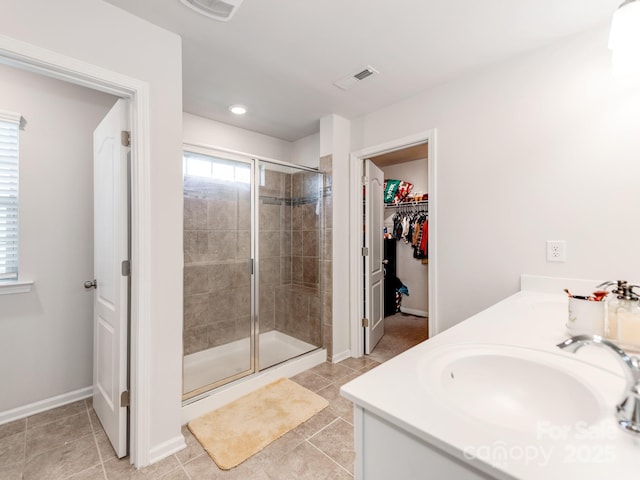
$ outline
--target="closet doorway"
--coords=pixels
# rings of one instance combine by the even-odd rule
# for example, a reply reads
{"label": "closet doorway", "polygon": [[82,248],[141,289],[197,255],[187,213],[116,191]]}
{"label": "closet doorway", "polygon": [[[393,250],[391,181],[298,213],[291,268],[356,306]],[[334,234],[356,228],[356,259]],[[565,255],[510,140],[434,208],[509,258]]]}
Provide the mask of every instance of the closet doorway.
{"label": "closet doorway", "polygon": [[352,305],[352,350],[352,356],[373,355],[383,361],[437,333],[435,310],[436,271],[435,186],[435,130],[362,151],[352,154],[352,176],[358,175],[358,186],[352,190],[351,215],[359,220],[351,223],[362,227],[352,238],[352,244],[358,255],[353,256],[351,270],[354,279],[358,279],[357,298]]}

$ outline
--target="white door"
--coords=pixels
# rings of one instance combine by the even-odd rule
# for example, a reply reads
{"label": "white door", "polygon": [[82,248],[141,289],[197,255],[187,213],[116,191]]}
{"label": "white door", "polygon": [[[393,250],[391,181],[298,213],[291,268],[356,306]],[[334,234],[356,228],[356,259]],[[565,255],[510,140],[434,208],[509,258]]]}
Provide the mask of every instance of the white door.
{"label": "white door", "polygon": [[121,398],[127,390],[127,374],[128,300],[129,279],[127,270],[129,257],[128,198],[128,147],[123,146],[122,131],[128,131],[129,110],[127,101],[120,98],[94,132],[94,268],[95,282],[94,305],[94,378],[93,406],[118,456],[123,458],[127,453],[127,430],[128,408],[121,405]]}
{"label": "white door", "polygon": [[383,248],[384,202],[384,173],[369,160],[365,160],[366,193],[365,204],[365,222],[364,245],[367,253],[364,257],[365,287],[365,316],[368,320],[365,325],[365,353],[370,354],[384,333],[384,281],[383,258],[384,252]]}

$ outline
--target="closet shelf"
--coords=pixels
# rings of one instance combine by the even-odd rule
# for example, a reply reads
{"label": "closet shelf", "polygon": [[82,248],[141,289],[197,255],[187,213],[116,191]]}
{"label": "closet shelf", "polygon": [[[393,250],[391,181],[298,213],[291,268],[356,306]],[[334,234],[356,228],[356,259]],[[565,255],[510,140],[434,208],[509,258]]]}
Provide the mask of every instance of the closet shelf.
{"label": "closet shelf", "polygon": [[422,200],[418,201],[407,201],[399,203],[391,204],[385,204],[385,209],[388,208],[394,208],[412,206],[428,205],[429,201],[427,200]]}

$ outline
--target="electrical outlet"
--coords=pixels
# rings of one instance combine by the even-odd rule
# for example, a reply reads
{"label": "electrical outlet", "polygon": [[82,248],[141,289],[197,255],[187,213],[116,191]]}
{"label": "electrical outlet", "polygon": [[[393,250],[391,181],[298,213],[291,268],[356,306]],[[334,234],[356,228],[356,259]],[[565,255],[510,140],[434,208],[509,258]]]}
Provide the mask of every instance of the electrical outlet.
{"label": "electrical outlet", "polygon": [[546,252],[547,262],[566,262],[566,241],[562,240],[548,240],[546,243]]}

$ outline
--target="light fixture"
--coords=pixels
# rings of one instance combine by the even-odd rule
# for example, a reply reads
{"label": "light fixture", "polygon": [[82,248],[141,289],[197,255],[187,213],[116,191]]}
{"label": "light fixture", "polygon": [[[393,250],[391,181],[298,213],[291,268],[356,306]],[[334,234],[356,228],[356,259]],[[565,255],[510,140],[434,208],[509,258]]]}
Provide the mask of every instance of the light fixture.
{"label": "light fixture", "polygon": [[229,110],[236,115],[243,115],[247,113],[247,107],[243,105],[237,104],[229,106]]}
{"label": "light fixture", "polygon": [[227,21],[234,15],[237,9],[244,0],[179,0],[185,5],[203,15],[216,20]]}
{"label": "light fixture", "polygon": [[609,38],[609,47],[612,51],[612,61],[614,74],[618,75],[633,74],[640,74],[640,0],[625,0],[614,13]]}

